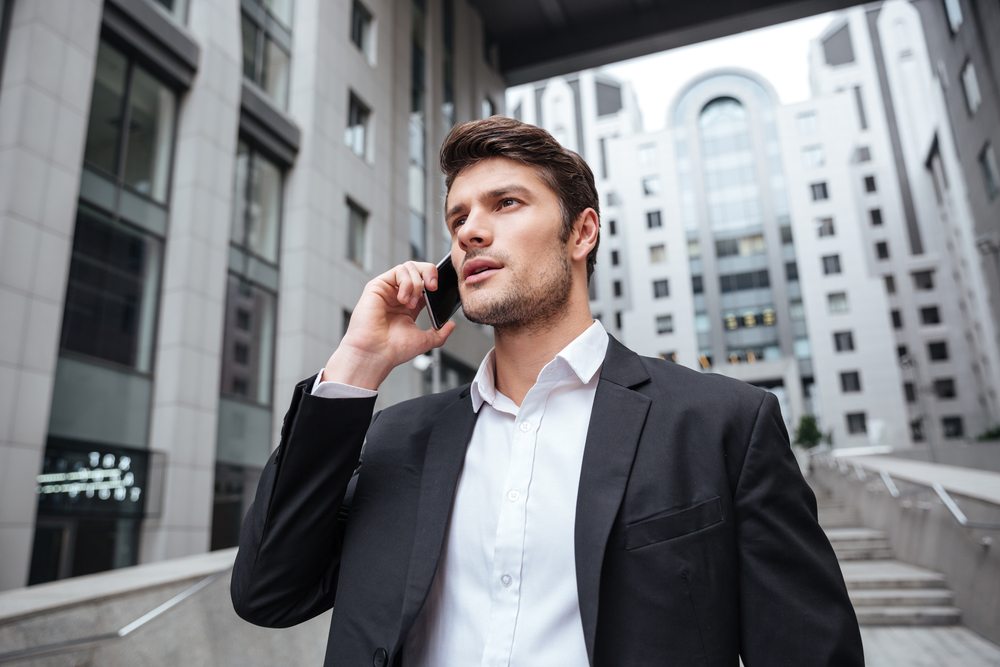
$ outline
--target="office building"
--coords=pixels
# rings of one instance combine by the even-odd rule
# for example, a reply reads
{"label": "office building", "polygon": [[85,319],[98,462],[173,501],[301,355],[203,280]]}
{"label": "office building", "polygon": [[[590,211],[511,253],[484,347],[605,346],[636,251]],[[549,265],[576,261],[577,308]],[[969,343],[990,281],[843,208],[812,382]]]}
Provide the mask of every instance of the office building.
{"label": "office building", "polygon": [[[447,250],[436,150],[453,123],[501,110],[503,82],[477,12],[464,0],[86,0],[60,1],[6,0],[0,7],[4,21],[0,101],[0,305],[5,321],[0,358],[0,589],[232,546],[262,466],[279,436],[281,418],[296,382],[316,372],[335,348],[365,282],[385,268],[410,258],[435,260]],[[412,365],[398,368],[381,388],[381,405],[469,378],[490,344],[488,332],[466,324],[425,372]]]}

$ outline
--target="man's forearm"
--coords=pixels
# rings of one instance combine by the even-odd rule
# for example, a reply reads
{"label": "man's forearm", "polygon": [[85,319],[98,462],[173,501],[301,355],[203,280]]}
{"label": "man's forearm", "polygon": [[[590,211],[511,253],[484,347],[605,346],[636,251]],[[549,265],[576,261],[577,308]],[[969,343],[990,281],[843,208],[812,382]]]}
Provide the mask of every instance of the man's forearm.
{"label": "man's forearm", "polygon": [[252,505],[242,526],[239,551],[233,571],[232,594],[237,613],[251,622],[272,627],[282,627],[306,620],[330,607],[335,593],[342,527],[338,522],[339,510],[356,467],[374,406],[374,398],[328,399],[309,395],[310,382],[299,383],[282,431],[282,440],[265,467]]}

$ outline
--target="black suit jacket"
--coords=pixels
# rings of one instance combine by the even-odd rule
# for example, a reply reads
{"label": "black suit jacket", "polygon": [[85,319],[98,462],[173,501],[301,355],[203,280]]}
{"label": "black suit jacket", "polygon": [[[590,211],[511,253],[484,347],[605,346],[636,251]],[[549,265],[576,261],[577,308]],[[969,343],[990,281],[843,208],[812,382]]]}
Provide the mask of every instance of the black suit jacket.
{"label": "black suit jacket", "polygon": [[[816,503],[793,458],[776,400],[770,393],[738,381],[639,356],[611,338],[597,389],[585,446],[576,513],[575,554],[580,610],[590,664],[600,666],[734,666],[740,654],[746,666],[863,666],[859,628],[833,550],[816,520]],[[311,378],[297,386],[281,432],[281,442],[267,464],[242,529],[231,589],[235,609],[247,621],[270,627],[287,627],[333,608],[325,665],[399,665],[404,640],[426,597],[440,559],[456,485],[476,419],[466,387],[397,404],[371,418],[375,399],[326,399],[310,396]]]}

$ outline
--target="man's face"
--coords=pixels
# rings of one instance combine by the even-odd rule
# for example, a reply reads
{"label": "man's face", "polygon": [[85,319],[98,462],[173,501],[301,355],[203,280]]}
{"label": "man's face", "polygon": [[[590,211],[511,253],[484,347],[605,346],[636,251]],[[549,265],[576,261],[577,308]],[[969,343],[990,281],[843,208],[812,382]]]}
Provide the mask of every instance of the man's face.
{"label": "man's face", "polygon": [[572,284],[572,271],[567,243],[561,240],[562,212],[557,196],[539,176],[535,168],[502,158],[490,158],[464,169],[453,181],[446,203],[446,222],[452,236],[452,260],[457,270],[464,313],[469,320],[502,329],[539,328],[555,321],[565,310]]}

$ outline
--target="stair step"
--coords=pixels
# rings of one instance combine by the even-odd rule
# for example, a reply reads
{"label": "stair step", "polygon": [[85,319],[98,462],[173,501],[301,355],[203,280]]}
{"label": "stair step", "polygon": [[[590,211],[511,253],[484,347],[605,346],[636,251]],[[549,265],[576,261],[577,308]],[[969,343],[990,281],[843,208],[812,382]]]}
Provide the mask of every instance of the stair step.
{"label": "stair step", "polygon": [[841,567],[849,590],[874,589],[939,589],[947,587],[944,576],[937,572],[891,560],[864,560],[860,561],[841,561]]}
{"label": "stair step", "polygon": [[857,617],[860,624],[866,626],[878,625],[883,626],[889,625],[896,626],[930,626],[953,625],[960,623],[961,617],[961,611],[954,607],[910,606],[894,606],[880,607],[874,606],[856,608]]}
{"label": "stair step", "polygon": [[844,540],[848,541],[877,539],[885,540],[886,534],[884,531],[861,527],[841,527],[829,529],[825,532],[832,543]]}
{"label": "stair step", "polygon": [[941,588],[942,589],[857,589],[850,591],[850,598],[856,608],[865,607],[914,606],[949,607],[953,605],[953,596],[950,590]]}
{"label": "stair step", "polygon": [[891,559],[894,555],[891,548],[886,547],[882,548],[837,549],[835,551],[837,556],[840,561],[877,560],[884,560]]}

